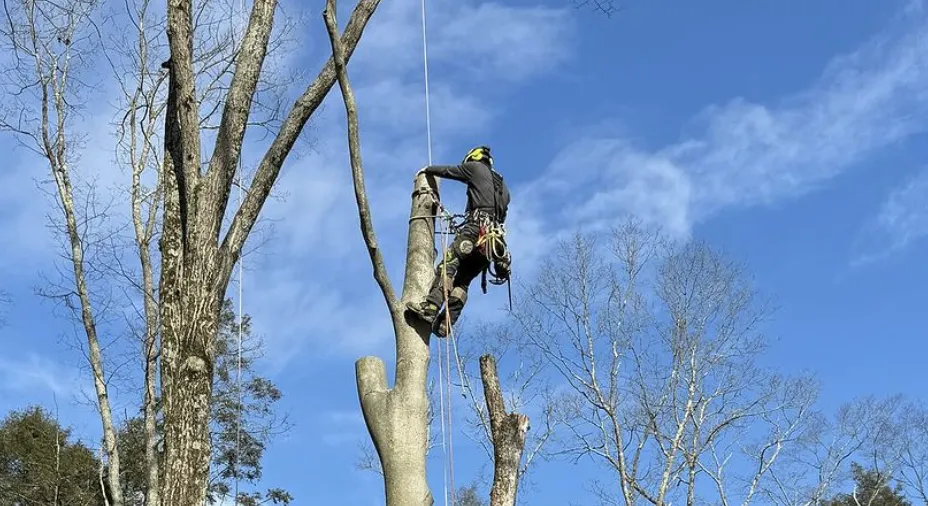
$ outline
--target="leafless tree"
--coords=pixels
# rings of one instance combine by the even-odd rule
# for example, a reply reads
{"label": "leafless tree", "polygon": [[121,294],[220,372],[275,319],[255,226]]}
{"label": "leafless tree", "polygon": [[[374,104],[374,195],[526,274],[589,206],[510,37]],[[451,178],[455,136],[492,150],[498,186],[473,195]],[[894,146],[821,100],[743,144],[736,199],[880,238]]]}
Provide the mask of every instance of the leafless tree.
{"label": "leafless tree", "polygon": [[[351,168],[362,233],[372,264],[374,277],[382,292],[393,326],[396,339],[396,380],[393,388],[388,387],[384,362],[379,357],[363,357],[356,362],[356,369],[359,397],[365,421],[378,456],[384,480],[387,506],[416,505],[431,506],[434,501],[426,480],[426,456],[429,439],[428,422],[429,402],[426,393],[431,330],[429,325],[408,319],[389,279],[374,230],[364,183],[356,105],[347,75],[347,48],[337,35],[337,25],[334,0],[327,0],[324,18],[329,35],[338,79],[346,110]],[[406,269],[402,299],[409,300],[424,296],[430,283],[434,258],[434,227],[436,180],[422,176],[416,178],[412,201],[407,249]]]}
{"label": "leafless tree", "polygon": [[[204,172],[201,161],[204,139],[201,133],[202,107],[193,51],[195,4],[190,0],[169,0],[167,7],[166,29],[171,58],[164,64],[168,71],[168,93],[165,115],[164,146],[164,206],[160,244],[162,258],[159,291],[161,342],[161,387],[163,392],[166,452],[162,501],[173,506],[199,506],[205,498],[210,457],[209,432],[209,410],[215,354],[214,345],[220,309],[235,264],[286,159],[307,122],[335,82],[334,65],[330,59],[283,118],[270,145],[258,165],[241,205],[235,210],[224,236],[220,235],[242,149],[242,142],[254,108],[254,97],[262,77],[277,5],[276,0],[254,1],[227,88],[222,91],[213,145]],[[340,38],[347,59],[358,44],[364,28],[380,1],[360,0]]]}
{"label": "leafless tree", "polygon": [[[795,442],[770,469],[770,479],[759,487],[766,500],[773,504],[787,506],[810,506],[820,504],[840,485],[851,478],[850,464],[856,460],[879,474],[886,485],[899,471],[902,465],[903,435],[900,424],[904,404],[899,396],[882,399],[864,397],[845,403],[830,417],[817,412],[810,419],[807,430],[796,438]],[[859,497],[865,501],[872,499]]]}
{"label": "leafless tree", "polygon": [[[160,356],[158,294],[154,281],[159,274],[157,252],[152,247],[160,229],[159,214],[163,193],[163,147],[162,128],[166,103],[167,71],[159,67],[168,57],[169,49],[165,34],[166,15],[153,10],[149,0],[137,0],[124,3],[125,12],[117,13],[106,19],[114,25],[130,25],[134,30],[110,30],[106,51],[120,92],[116,125],[117,137],[117,162],[130,173],[131,183],[123,190],[130,196],[133,237],[130,247],[137,257],[139,268],[134,268],[117,258],[114,263],[121,279],[129,286],[128,299],[135,309],[130,316],[139,322],[144,372],[143,409],[147,436],[146,457],[150,485],[146,489],[146,505],[160,505],[159,463],[156,452],[161,439],[157,431],[158,360]],[[241,49],[236,24],[246,13],[237,11],[231,1],[211,0],[197,4],[194,19],[194,64],[197,83],[203,83],[198,93],[201,106],[200,126],[206,133],[215,130],[222,100],[233,74],[234,62]],[[271,129],[278,123],[280,94],[285,80],[279,70],[268,65],[262,73],[254,95],[255,106],[248,125]],[[283,18],[269,38],[268,58],[279,54],[285,43],[293,42],[288,37],[293,25],[293,19]],[[242,187],[241,172],[234,184]]]}
{"label": "leafless tree", "polygon": [[78,209],[75,203],[75,189],[72,179],[72,165],[80,145],[80,135],[73,128],[73,117],[79,110],[82,89],[88,85],[82,80],[86,66],[93,57],[96,46],[90,17],[97,6],[96,0],[68,0],[61,2],[38,0],[21,0],[5,3],[5,16],[2,31],[6,52],[10,59],[9,68],[3,69],[4,106],[0,116],[0,129],[15,134],[21,145],[36,153],[46,161],[54,179],[56,190],[56,199],[63,217],[63,236],[67,238],[67,252],[72,280],[64,294],[58,296],[74,313],[82,325],[87,342],[88,360],[93,376],[97,407],[101,417],[107,461],[107,478],[113,506],[122,505],[119,458],[98,329],[98,322],[87,277],[92,270],[87,261],[87,237],[84,229],[94,217],[92,208]]}
{"label": "leafless tree", "polygon": [[554,416],[553,390],[545,374],[545,362],[535,349],[524,346],[517,340],[511,322],[507,321],[500,324],[477,324],[472,327],[462,319],[457,330],[455,352],[460,347],[461,385],[469,404],[469,415],[465,418],[466,425],[465,434],[483,449],[489,468],[495,469],[495,448],[484,385],[482,391],[472,387],[483,382],[479,369],[475,374],[468,365],[479,363],[478,356],[487,355],[494,357],[499,363],[508,362],[516,365],[504,369],[504,375],[500,380],[507,409],[518,412],[533,412],[534,422],[526,437],[524,445],[524,457],[520,463],[517,474],[519,490],[531,484],[527,474],[540,457],[545,457],[545,450],[555,432],[557,421]]}
{"label": "leafless tree", "polygon": [[530,419],[525,415],[507,411],[500,385],[495,360],[492,355],[487,354],[480,357],[480,368],[492,440],[494,448],[494,478],[490,496],[490,506],[512,506],[516,504],[517,493],[522,467],[522,458]]}
{"label": "leafless tree", "polygon": [[928,410],[923,403],[909,401],[904,407],[900,418],[902,435],[901,440],[901,460],[898,476],[910,495],[914,496],[921,504],[928,505]]}
{"label": "leafless tree", "polygon": [[[702,503],[700,479],[715,484],[720,501],[747,504],[754,498],[784,448],[801,434],[811,416],[815,393],[809,381],[779,379],[756,364],[764,345],[759,326],[769,311],[738,266],[700,242],[677,243],[631,219],[615,229],[608,247],[600,247],[595,238],[580,235],[559,245],[541,269],[541,277],[519,297],[526,302],[515,311],[522,340],[542,354],[548,364],[565,383],[556,404],[557,417],[564,428],[558,439],[559,454],[577,457],[591,456],[607,465],[611,475],[607,485],[595,485],[604,503],[663,505],[680,501],[689,505]],[[738,460],[750,464],[750,473],[725,478],[729,463]]]}
{"label": "leafless tree", "polygon": [[[128,63],[121,70],[114,61],[114,73],[121,88],[124,114],[117,127],[118,141],[117,148],[118,160],[131,171],[131,183],[129,191],[135,250],[138,258],[140,273],[130,272],[125,276],[143,302],[137,318],[141,323],[143,372],[143,413],[146,435],[145,456],[148,481],[145,496],[145,505],[157,506],[161,504],[159,478],[161,474],[158,455],[159,436],[157,428],[157,381],[159,350],[158,333],[159,322],[157,292],[154,282],[156,270],[151,249],[158,225],[157,217],[162,197],[162,159],[158,143],[160,121],[164,108],[164,102],[161,96],[165,74],[155,70],[153,57],[157,57],[157,39],[151,35],[151,26],[160,27],[151,11],[148,0],[143,0],[134,4],[126,3],[127,11],[135,26],[135,43],[113,44],[113,48],[123,48],[132,57],[118,60]],[[130,81],[121,76],[132,76],[134,80]]]}

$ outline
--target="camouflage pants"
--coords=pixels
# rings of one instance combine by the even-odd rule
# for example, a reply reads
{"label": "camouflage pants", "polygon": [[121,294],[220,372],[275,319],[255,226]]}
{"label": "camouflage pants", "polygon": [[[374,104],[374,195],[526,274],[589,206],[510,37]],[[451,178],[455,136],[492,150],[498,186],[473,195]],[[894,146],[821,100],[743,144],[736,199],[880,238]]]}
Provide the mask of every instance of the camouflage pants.
{"label": "camouflage pants", "polygon": [[[472,281],[480,275],[489,264],[483,253],[477,249],[476,244],[479,233],[479,227],[472,223],[467,223],[458,232],[443,258],[436,268],[436,275],[433,282],[426,300],[438,307],[442,307],[444,300],[444,286],[448,287],[448,303],[446,309],[450,314],[450,320],[452,327],[458,319],[467,300],[468,290]],[[436,324],[445,324],[445,315],[441,314]]]}

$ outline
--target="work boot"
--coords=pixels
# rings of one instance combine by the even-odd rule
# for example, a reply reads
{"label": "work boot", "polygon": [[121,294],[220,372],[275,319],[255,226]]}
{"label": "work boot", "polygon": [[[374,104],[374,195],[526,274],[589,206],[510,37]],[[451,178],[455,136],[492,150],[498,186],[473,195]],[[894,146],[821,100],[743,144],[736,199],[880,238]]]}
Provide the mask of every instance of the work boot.
{"label": "work boot", "polygon": [[442,338],[446,338],[448,334],[446,327],[446,320],[443,316],[442,318],[436,321],[437,325],[433,324],[433,332],[437,337]]}
{"label": "work boot", "polygon": [[432,324],[436,317],[439,308],[434,304],[428,301],[424,301],[420,302],[408,302],[406,306],[408,310],[427,323]]}

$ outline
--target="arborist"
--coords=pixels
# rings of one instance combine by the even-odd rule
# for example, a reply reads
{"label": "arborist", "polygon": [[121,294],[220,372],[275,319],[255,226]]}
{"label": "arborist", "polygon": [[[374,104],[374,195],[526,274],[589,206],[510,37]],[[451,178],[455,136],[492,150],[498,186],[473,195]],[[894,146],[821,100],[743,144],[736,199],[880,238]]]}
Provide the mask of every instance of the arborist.
{"label": "arborist", "polygon": [[[431,325],[434,333],[441,338],[447,336],[449,330],[446,326],[448,315],[452,326],[458,319],[466,302],[470,282],[483,273],[483,292],[486,293],[486,274],[492,264],[493,285],[508,282],[511,270],[511,257],[505,242],[505,230],[503,226],[506,218],[510,201],[510,193],[501,175],[495,171],[489,146],[480,146],[471,150],[464,158],[460,165],[433,165],[422,168],[416,175],[425,174],[458,181],[467,184],[467,199],[463,223],[457,228],[453,242],[436,268],[436,274],[428,294],[424,301],[407,303],[407,309]],[[439,311],[443,306],[445,286],[449,292],[446,306],[439,316]]]}

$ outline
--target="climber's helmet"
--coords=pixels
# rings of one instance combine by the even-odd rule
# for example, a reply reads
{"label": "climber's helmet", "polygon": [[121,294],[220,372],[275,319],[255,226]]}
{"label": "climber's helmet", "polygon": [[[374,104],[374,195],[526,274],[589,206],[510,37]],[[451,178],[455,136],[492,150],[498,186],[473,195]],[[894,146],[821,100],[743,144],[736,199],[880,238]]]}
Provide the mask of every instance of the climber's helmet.
{"label": "climber's helmet", "polygon": [[490,148],[486,146],[478,146],[469,151],[462,161],[463,164],[470,161],[474,161],[486,163],[492,170],[493,166],[493,159],[490,152]]}

